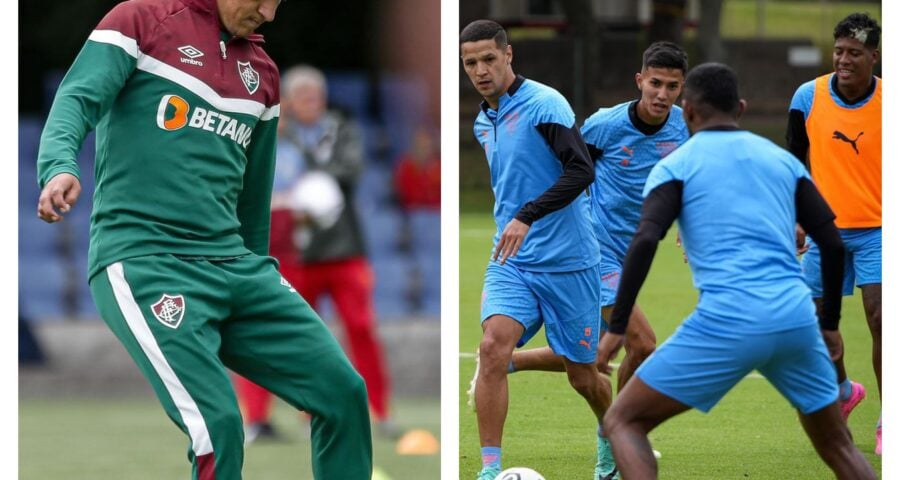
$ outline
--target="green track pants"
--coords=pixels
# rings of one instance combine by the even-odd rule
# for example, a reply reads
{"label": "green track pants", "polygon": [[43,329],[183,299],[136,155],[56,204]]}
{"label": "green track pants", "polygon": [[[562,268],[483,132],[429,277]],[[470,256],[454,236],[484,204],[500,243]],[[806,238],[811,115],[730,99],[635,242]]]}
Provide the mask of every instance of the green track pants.
{"label": "green track pants", "polygon": [[128,351],[154,389],[167,414],[190,438],[188,456],[193,465],[193,480],[240,480],[243,460],[243,426],[237,400],[226,367],[260,385],[312,416],[312,465],[315,478],[326,480],[371,480],[372,446],[365,384],[320,318],[278,272],[273,259],[251,255],[224,261],[178,258],[168,254],[127,259],[110,265],[91,279],[90,287],[101,316]]}

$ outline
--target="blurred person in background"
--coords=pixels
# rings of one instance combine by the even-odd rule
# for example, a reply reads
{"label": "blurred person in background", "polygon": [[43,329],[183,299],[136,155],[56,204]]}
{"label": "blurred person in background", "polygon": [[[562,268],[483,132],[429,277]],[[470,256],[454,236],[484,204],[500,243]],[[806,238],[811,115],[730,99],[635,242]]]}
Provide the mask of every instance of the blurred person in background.
{"label": "blurred person in background", "polygon": [[315,478],[371,479],[372,445],[364,382],[319,316],[282,278],[269,254],[269,223],[280,93],[278,68],[262,48],[263,38],[253,30],[274,18],[281,0],[159,0],[122,2],[112,9],[93,31],[59,87],[42,134],[36,169],[42,191],[36,211],[42,220],[55,224],[71,211],[82,191],[76,154],[89,131],[97,128],[96,182],[89,253],[89,284],[99,313],[144,374],[171,420],[189,437],[188,459],[192,462],[192,479],[240,480],[243,463],[243,427],[237,400],[226,367],[261,383],[299,410],[311,413],[312,467]]}
{"label": "blurred person in background", "polygon": [[399,157],[394,169],[394,181],[395,193],[402,209],[407,212],[419,209],[440,210],[440,199],[441,167],[439,149],[435,146],[435,139],[430,130],[424,126],[415,131],[410,149]]}
{"label": "blurred person in background", "polygon": [[[354,191],[364,165],[362,134],[356,122],[341,112],[327,109],[327,89],[325,75],[314,67],[299,64],[285,72],[282,80],[283,112],[276,172],[276,190],[273,199],[274,214],[284,219],[283,209],[291,210],[294,220],[293,228],[281,228],[278,233],[283,237],[272,239],[273,245],[285,245],[287,234],[300,253],[287,252],[288,258],[282,258],[281,273],[315,309],[321,296],[329,296],[344,327],[352,362],[365,381],[378,434],[391,438],[399,437],[401,430],[389,416],[389,377],[382,347],[376,329],[373,300],[374,276],[366,254],[360,223],[353,204]],[[271,396],[265,389],[238,378],[238,390],[245,408],[247,441],[267,436],[277,436],[269,421]],[[279,195],[278,186],[284,189]]]}
{"label": "blurred person in background", "polygon": [[[880,395],[881,389],[881,326],[882,198],[882,81],[872,73],[880,55],[879,47],[881,28],[876,21],[865,14],[854,13],[840,21],[834,29],[833,72],[805,83],[798,88],[791,102],[786,136],[788,149],[807,166],[815,183],[837,216],[835,220],[847,249],[843,295],[852,295],[854,283],[860,288],[865,315],[872,338],[872,361]],[[842,417],[846,421],[852,411],[866,396],[864,385],[850,380],[845,368],[842,345],[835,361]],[[811,239],[807,243],[809,249],[802,259],[804,273],[818,310],[822,308],[821,257],[818,246]],[[881,420],[880,416],[875,429],[875,453],[881,454]],[[803,230],[798,227],[798,245],[803,243]]]}
{"label": "blurred person in background", "polygon": [[[409,149],[400,155],[394,167],[393,176],[394,195],[402,213],[402,221],[401,230],[398,234],[398,250],[409,254],[413,261],[407,280],[407,299],[413,311],[419,311],[423,308],[427,280],[426,276],[439,274],[428,270],[424,264],[434,258],[432,245],[424,242],[421,236],[424,232],[420,223],[418,229],[414,224],[416,220],[430,215],[434,218],[439,215],[441,204],[441,171],[440,154],[435,135],[429,127],[421,126],[414,131]],[[429,223],[426,228],[440,227]]]}

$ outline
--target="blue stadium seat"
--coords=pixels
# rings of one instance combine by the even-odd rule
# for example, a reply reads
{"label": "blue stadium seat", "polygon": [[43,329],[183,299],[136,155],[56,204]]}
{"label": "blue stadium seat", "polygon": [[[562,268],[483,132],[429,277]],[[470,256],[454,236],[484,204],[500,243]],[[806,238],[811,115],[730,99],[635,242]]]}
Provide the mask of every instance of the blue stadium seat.
{"label": "blue stadium seat", "polygon": [[430,254],[437,252],[439,257],[441,237],[441,217],[439,211],[417,209],[412,211],[408,214],[413,250],[417,254],[421,253]]}
{"label": "blue stadium seat", "polygon": [[77,303],[76,314],[79,318],[86,319],[99,319],[99,314],[90,292],[90,288],[88,282],[88,252],[86,244],[82,247],[76,243],[74,250],[74,261],[76,277],[73,282],[77,292],[76,299]]}
{"label": "blue stadium seat", "polygon": [[363,205],[358,210],[359,216],[368,254],[373,259],[383,256],[390,256],[396,252],[398,244],[398,234],[401,230],[401,218],[399,212],[395,209],[386,208],[375,205]]}
{"label": "blue stadium seat", "polygon": [[388,122],[399,122],[406,125],[422,125],[425,121],[428,114],[428,89],[424,80],[416,76],[389,74],[382,78],[380,85],[381,102],[384,119]]}
{"label": "blue stadium seat", "polygon": [[384,204],[388,202],[393,194],[393,172],[386,166],[378,164],[369,164],[362,173],[359,180],[355,194],[355,201],[358,210],[374,208],[383,208]]}
{"label": "blue stadium seat", "polygon": [[39,192],[36,176],[36,162],[43,121],[35,116],[19,116],[18,134],[19,176],[18,180],[19,186],[19,205],[21,210],[24,206],[31,209],[31,215],[36,214],[36,208]]}
{"label": "blue stadium seat", "polygon": [[19,293],[21,300],[21,307],[25,315],[36,322],[40,322],[63,317],[65,314],[63,302],[63,294],[67,278],[66,269],[61,259],[55,253],[48,255],[19,255],[18,277]]}
{"label": "blue stadium seat", "polygon": [[357,119],[369,118],[369,108],[371,95],[368,81],[364,72],[325,72],[329,103],[347,110]]}
{"label": "blue stadium seat", "polygon": [[379,87],[381,97],[382,113],[390,143],[389,148],[389,156],[393,163],[401,154],[409,149],[412,137],[416,129],[426,124],[428,113],[428,89],[425,81],[416,76],[389,74],[384,77]]}
{"label": "blue stadium seat", "polygon": [[34,258],[48,258],[59,253],[60,246],[60,230],[57,225],[48,224],[38,218],[36,212],[36,199],[34,204],[29,204],[19,209],[18,217],[18,235],[19,257],[28,256]]}
{"label": "blue stadium seat", "polygon": [[417,266],[419,270],[422,283],[422,312],[430,316],[439,317],[440,313],[441,285],[441,264],[440,249],[430,253],[422,251],[417,252],[414,256]]}
{"label": "blue stadium seat", "polygon": [[412,266],[408,257],[403,255],[396,254],[371,258],[375,277],[375,306],[379,321],[389,321],[406,317],[412,314],[408,297]]}

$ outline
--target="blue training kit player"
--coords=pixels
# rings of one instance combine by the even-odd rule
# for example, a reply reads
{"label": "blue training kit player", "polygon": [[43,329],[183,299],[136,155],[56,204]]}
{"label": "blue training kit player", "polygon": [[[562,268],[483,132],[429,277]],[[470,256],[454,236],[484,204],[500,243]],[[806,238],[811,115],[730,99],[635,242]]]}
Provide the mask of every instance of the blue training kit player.
{"label": "blue training kit player", "polygon": [[[482,322],[495,314],[508,315],[523,324],[526,330],[518,344],[522,347],[544,324],[548,342],[555,352],[581,364],[595,361],[597,314],[599,307],[598,263],[600,259],[599,246],[590,221],[590,201],[584,192],[583,178],[593,176],[576,126],[574,115],[565,99],[556,91],[540,83],[518,76],[505,95],[501,96],[498,110],[492,110],[484,103],[475,123],[474,134],[485,151],[490,166],[492,188],[495,194],[494,217],[498,230],[494,238],[495,246],[500,241],[500,233],[509,221],[516,218],[532,226],[517,255],[508,259],[505,264],[491,262],[487,269],[482,300]],[[573,193],[577,196],[569,203]]]}
{"label": "blue training kit player", "polygon": [[[492,255],[485,274],[481,314],[483,335],[479,347],[481,376],[477,375],[475,399],[482,464],[477,480],[494,480],[502,470],[501,444],[508,403],[507,366],[515,346],[525,344],[543,324],[549,345],[562,358],[570,384],[588,403],[599,425],[611,399],[611,385],[595,367],[600,301],[599,245],[593,231],[588,188],[594,179],[594,169],[570,106],[557,90],[515,74],[512,68],[512,47],[508,44],[505,29],[491,20],[476,20],[464,28],[460,35],[461,57],[467,76],[484,100],[474,126],[474,135],[486,153],[495,200],[494,216],[497,227]],[[594,478],[612,479],[617,473],[608,441],[598,438],[598,458]]]}
{"label": "blue training kit player", "polygon": [[656,164],[689,138],[689,133],[682,117],[681,107],[673,106],[665,122],[658,125],[651,125],[641,120],[637,113],[638,101],[631,101],[598,111],[587,119],[581,131],[595,164],[596,178],[591,187],[591,197],[594,203],[594,224],[601,248],[602,306],[613,305],[621,274],[622,265],[629,243],[637,228],[643,201],[642,192],[649,173]]}
{"label": "blue training kit player", "polygon": [[[731,129],[700,131],[677,151],[656,166],[644,187],[648,202],[643,219],[668,228],[677,216],[683,242],[700,296],[696,309],[675,332],[635,373],[649,387],[696,409],[707,411],[748,372],[757,369],[804,414],[808,414],[836,401],[835,372],[818,328],[814,307],[795,256],[794,226],[800,212],[793,199],[806,190],[814,190],[808,174],[791,154],[753,133]],[[667,198],[666,207],[654,213],[654,204],[648,201],[654,196]],[[815,214],[820,221],[831,220],[831,213],[823,206]],[[619,306],[617,302],[610,330],[618,334]]]}
{"label": "blue training kit player", "polygon": [[[622,344],[634,302],[649,270],[659,242],[676,219],[699,296],[696,309],[638,369],[609,410],[603,422],[624,478],[655,479],[658,471],[646,437],[658,425],[692,407],[707,412],[746,375],[756,369],[798,410],[801,422],[818,453],[839,478],[874,478],[874,472],[853,444],[846,425],[841,421],[835,372],[827,345],[839,345],[840,291],[844,250],[831,210],[816,188],[802,164],[790,153],[759,136],[739,129],[737,121],[747,104],[739,97],[736,74],[724,64],[708,63],[694,68],[685,79],[683,115],[693,137],[653,168],[644,189],[645,200],[639,225],[626,255],[621,283],[608,328],[597,353],[604,368]],[[796,258],[795,225],[799,223],[818,243],[822,252],[824,297],[818,316]]]}

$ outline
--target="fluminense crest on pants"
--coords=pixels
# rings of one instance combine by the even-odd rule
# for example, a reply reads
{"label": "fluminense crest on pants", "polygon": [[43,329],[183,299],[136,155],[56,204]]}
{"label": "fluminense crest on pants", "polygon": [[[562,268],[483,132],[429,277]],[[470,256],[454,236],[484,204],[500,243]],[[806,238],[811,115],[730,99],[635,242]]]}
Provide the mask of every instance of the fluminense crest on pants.
{"label": "fluminense crest on pants", "polygon": [[166,326],[174,329],[178,327],[183,319],[185,308],[185,301],[183,295],[175,295],[163,294],[161,298],[155,303],[151,305],[151,309],[156,319]]}

